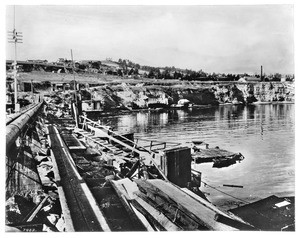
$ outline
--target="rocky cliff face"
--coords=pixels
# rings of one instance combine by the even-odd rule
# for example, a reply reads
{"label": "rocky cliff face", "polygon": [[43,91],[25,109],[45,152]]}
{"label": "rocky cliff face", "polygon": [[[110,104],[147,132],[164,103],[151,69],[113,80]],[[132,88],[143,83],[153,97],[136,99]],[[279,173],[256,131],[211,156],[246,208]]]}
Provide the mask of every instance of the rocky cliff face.
{"label": "rocky cliff face", "polygon": [[261,102],[265,102],[288,101],[294,101],[294,83],[290,83],[286,82],[283,83],[279,82],[262,82],[260,83],[248,83],[228,85],[220,85],[216,87],[215,95],[220,103],[232,102],[236,100],[243,103],[250,103],[258,101]]}
{"label": "rocky cliff face", "polygon": [[176,104],[181,99],[187,99],[192,103],[198,105],[216,105],[222,103],[250,103],[258,101],[261,102],[287,101],[292,102],[294,101],[294,83],[268,82],[262,82],[260,83],[242,83],[236,84],[228,83],[194,84],[170,85],[166,86],[162,85],[147,85],[139,84],[131,85],[124,83],[117,85],[97,87],[89,90],[92,99],[100,102],[103,109],[109,109],[119,107],[146,108],[151,104],[163,104],[167,105]]}

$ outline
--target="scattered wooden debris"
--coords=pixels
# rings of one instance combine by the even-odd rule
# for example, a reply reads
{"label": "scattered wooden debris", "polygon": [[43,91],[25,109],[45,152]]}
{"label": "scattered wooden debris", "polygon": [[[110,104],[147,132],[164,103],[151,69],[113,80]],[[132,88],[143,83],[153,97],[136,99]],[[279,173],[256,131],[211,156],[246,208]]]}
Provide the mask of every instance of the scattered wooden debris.
{"label": "scattered wooden debris", "polygon": [[239,188],[243,188],[243,186],[239,185],[233,185],[223,184],[224,187],[230,187]]}
{"label": "scattered wooden debris", "polygon": [[133,210],[134,207],[137,211],[136,214],[139,218],[142,214],[155,230],[166,230],[170,231],[187,230],[236,230],[243,229],[252,230],[254,228],[243,222],[235,217],[228,214],[220,210],[204,199],[194,194],[186,188],[182,189],[171,183],[160,179],[143,180],[139,179],[132,181],[128,179],[123,179],[116,181],[111,181],[120,198],[122,198],[129,209]]}
{"label": "scattered wooden debris", "polygon": [[244,156],[240,153],[236,153],[225,150],[218,147],[214,148],[209,148],[208,144],[201,141],[193,141],[192,144],[193,142],[192,150],[193,148],[192,158],[195,163],[204,163],[213,162],[213,167],[221,168],[223,167],[227,167],[231,165],[236,163],[237,161],[241,162],[244,158]]}

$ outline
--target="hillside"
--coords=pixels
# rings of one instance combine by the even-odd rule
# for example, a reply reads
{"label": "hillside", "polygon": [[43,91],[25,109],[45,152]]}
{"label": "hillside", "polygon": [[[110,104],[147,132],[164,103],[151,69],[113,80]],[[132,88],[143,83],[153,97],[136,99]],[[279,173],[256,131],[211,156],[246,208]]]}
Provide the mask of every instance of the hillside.
{"label": "hillside", "polygon": [[[105,75],[96,77],[92,74],[76,74],[75,79],[79,85],[83,100],[98,100],[102,104],[102,109],[107,110],[123,107],[142,108],[147,108],[149,103],[165,101],[168,105],[175,104],[181,99],[186,99],[195,105],[216,105],[226,103],[238,102],[243,104],[257,101],[264,102],[281,102],[283,101],[294,102],[294,82],[212,82],[186,81],[174,80],[162,80],[143,78],[137,79],[115,76],[109,76]],[[20,73],[19,77],[19,81],[23,83],[29,83],[32,81],[36,92],[44,91],[51,93],[51,84],[59,84],[64,83],[69,85],[68,89],[73,90],[73,82],[74,78],[72,74],[61,74],[36,71],[31,73]],[[21,94],[23,98],[28,98],[31,94],[26,92]]]}

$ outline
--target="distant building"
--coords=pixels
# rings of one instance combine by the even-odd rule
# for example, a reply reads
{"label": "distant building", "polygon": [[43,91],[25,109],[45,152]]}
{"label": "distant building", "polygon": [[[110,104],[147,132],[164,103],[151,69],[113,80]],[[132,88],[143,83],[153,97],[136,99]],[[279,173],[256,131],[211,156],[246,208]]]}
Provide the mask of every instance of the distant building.
{"label": "distant building", "polygon": [[143,70],[139,69],[139,74],[146,77],[149,73],[149,71],[145,70]]}
{"label": "distant building", "polygon": [[168,99],[165,93],[163,93],[159,95],[154,96],[156,95],[145,95],[146,97],[145,96],[146,105],[151,108],[152,106],[152,108],[159,107],[164,107],[168,105]]}
{"label": "distant building", "polygon": [[62,58],[59,58],[57,61],[57,63],[64,63],[66,59]]}
{"label": "distant building", "polygon": [[239,79],[238,82],[244,82],[244,83],[248,81],[243,77]]}
{"label": "distant building", "polygon": [[160,68],[159,67],[160,74],[162,74],[166,71],[164,69]]}

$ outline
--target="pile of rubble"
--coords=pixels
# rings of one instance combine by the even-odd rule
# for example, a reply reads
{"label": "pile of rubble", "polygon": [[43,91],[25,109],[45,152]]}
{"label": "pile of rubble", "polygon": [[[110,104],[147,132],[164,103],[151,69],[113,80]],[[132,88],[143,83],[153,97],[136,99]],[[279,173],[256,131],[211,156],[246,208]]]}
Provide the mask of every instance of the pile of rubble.
{"label": "pile of rubble", "polygon": [[65,231],[66,229],[64,218],[63,216],[56,183],[55,181],[54,162],[51,156],[46,134],[42,124],[38,122],[36,127],[39,137],[31,137],[33,159],[35,160],[37,170],[39,178],[41,184],[40,189],[32,190],[27,190],[10,193],[7,192],[6,207],[6,231],[10,232],[19,231],[33,232],[34,231],[39,232],[43,231],[48,232]]}

